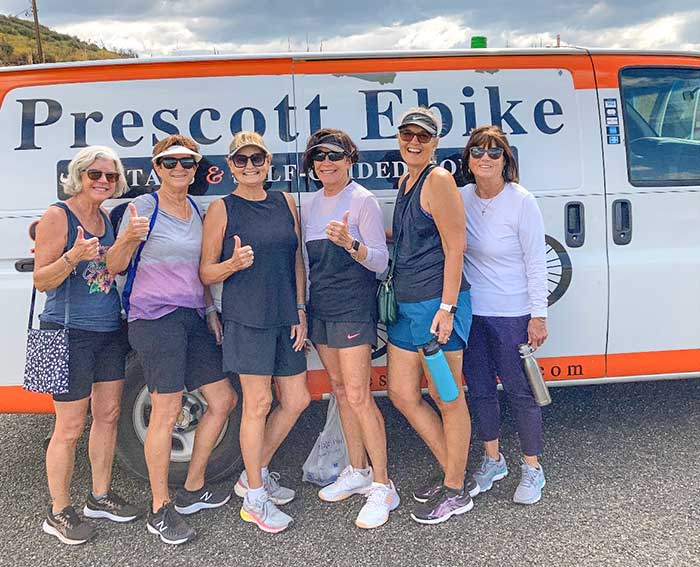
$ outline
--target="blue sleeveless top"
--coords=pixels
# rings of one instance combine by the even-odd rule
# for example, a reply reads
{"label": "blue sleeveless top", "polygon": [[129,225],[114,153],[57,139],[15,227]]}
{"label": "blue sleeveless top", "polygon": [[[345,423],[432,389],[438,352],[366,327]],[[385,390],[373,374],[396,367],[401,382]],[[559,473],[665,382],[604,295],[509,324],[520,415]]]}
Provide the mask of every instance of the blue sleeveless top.
{"label": "blue sleeveless top", "polygon": [[[118,330],[121,324],[121,304],[114,279],[107,270],[105,260],[106,251],[116,240],[111,222],[105,213],[100,211],[104,221],[105,233],[99,237],[100,247],[99,257],[94,260],[79,262],[75,270],[70,273],[70,314],[68,327],[85,331],[106,332]],[[68,277],[59,287],[46,292],[46,300],[43,313],[39,317],[40,321],[64,325],[65,297]],[[65,203],[59,202],[52,205],[63,209],[67,215],[68,225],[67,243],[64,252],[72,249],[77,235],[77,229],[80,221]],[[84,229],[85,239],[96,236]]]}

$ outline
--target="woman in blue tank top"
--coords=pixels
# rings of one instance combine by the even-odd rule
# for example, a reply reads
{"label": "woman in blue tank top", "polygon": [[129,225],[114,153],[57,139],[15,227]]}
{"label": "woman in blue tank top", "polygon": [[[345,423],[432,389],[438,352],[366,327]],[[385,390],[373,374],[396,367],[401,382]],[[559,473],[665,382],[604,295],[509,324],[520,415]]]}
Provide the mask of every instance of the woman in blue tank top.
{"label": "woman in blue tank top", "polygon": [[[200,275],[205,286],[223,281],[222,314],[224,325],[223,354],[225,371],[239,374],[243,395],[243,410],[240,431],[240,445],[245,467],[235,486],[235,493],[244,500],[239,514],[244,521],[253,522],[263,531],[275,533],[287,528],[293,519],[276,507],[294,499],[295,492],[278,484],[278,473],[268,472],[268,466],[274,454],[310,401],[306,380],[305,344],[307,331],[305,304],[306,276],[302,257],[299,221],[295,202],[290,194],[275,191],[267,192],[264,187],[271,164],[271,154],[260,135],[254,132],[240,132],[234,137],[229,149],[228,163],[237,185],[233,193],[210,205],[204,223]],[[268,418],[272,402],[271,381],[273,376],[279,389],[280,401]]]}
{"label": "woman in blue tank top", "polygon": [[[92,146],[80,150],[69,164],[67,176],[62,179],[63,191],[70,197],[49,207],[38,224],[36,234],[34,284],[38,291],[46,291],[47,299],[40,320],[42,329],[69,328],[69,393],[54,395],[55,426],[46,454],[46,462],[49,490],[52,500],[42,529],[67,544],[84,543],[94,535],[94,529],[80,518],[71,504],[70,481],[74,465],[76,445],[84,428],[89,407],[92,414],[89,448],[93,484],[83,511],[85,516],[123,522],[135,519],[139,512],[110,489],[116,438],[116,428],[124,380],[125,355],[129,352],[125,329],[121,317],[121,305],[115,284],[105,265],[105,253],[115,240],[113,228],[101,206],[107,199],[121,195],[126,187],[124,169],[116,153],[108,147]],[[68,301],[68,321],[64,320]]]}
{"label": "woman in blue tank top", "polygon": [[[431,163],[438,144],[441,122],[430,109],[419,107],[407,111],[400,122],[398,139],[401,155],[409,171],[401,180],[393,217],[393,236],[397,249],[395,257],[394,286],[399,307],[398,321],[388,326],[388,388],[390,398],[428,445],[442,469],[440,477],[413,491],[413,497],[419,502],[411,516],[418,523],[434,524],[448,520],[451,516],[465,513],[474,506],[470,496],[478,493],[478,487],[465,484],[465,472],[470,435],[470,420],[462,385],[462,352],[469,334],[471,313],[468,284],[461,271],[465,244],[465,217],[460,195],[451,173]],[[424,356],[435,348],[436,339],[449,369],[445,375],[433,377]],[[443,401],[437,393],[435,379],[445,379],[457,397],[451,401]],[[429,391],[440,411],[439,416],[421,396],[421,382],[424,372],[428,380]]]}

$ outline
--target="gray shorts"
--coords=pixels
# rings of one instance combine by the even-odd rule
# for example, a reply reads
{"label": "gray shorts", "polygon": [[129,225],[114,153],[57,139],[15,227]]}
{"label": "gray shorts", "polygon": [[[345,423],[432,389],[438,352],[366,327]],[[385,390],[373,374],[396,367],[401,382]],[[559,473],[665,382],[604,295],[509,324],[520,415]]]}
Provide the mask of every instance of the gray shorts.
{"label": "gray shorts", "polygon": [[311,318],[309,324],[309,339],[316,345],[325,345],[331,348],[346,348],[368,344],[374,346],[377,344],[377,327],[376,322],[334,322]]}

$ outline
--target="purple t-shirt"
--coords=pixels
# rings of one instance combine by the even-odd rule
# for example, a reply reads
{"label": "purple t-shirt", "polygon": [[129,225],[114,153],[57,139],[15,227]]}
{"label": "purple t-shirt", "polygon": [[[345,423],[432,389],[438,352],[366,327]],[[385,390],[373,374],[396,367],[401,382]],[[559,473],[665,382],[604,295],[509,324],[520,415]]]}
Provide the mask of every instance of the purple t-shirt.
{"label": "purple t-shirt", "polygon": [[[157,319],[174,311],[179,307],[201,309],[205,308],[204,289],[199,276],[202,234],[202,222],[197,212],[191,208],[190,219],[184,220],[169,214],[160,209],[154,226],[143,249],[134,281],[130,298],[129,321],[142,319],[149,320]],[[142,195],[133,200],[139,216],[151,217],[155,207],[155,200],[150,195]],[[130,216],[128,208],[119,228],[119,234],[123,233],[128,224]]]}

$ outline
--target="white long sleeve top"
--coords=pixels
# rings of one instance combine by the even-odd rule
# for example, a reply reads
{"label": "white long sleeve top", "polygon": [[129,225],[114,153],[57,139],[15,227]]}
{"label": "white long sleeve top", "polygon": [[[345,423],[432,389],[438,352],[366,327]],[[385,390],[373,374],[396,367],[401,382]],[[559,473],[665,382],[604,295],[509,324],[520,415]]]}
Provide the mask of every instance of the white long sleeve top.
{"label": "white long sleeve top", "polygon": [[476,184],[469,184],[460,188],[466,213],[467,227],[467,249],[465,253],[464,272],[471,286],[472,311],[474,315],[510,317],[528,315],[535,317],[546,317],[548,302],[545,235],[542,215],[533,195],[517,183],[507,183],[502,191],[494,199],[481,199],[476,194]]}

